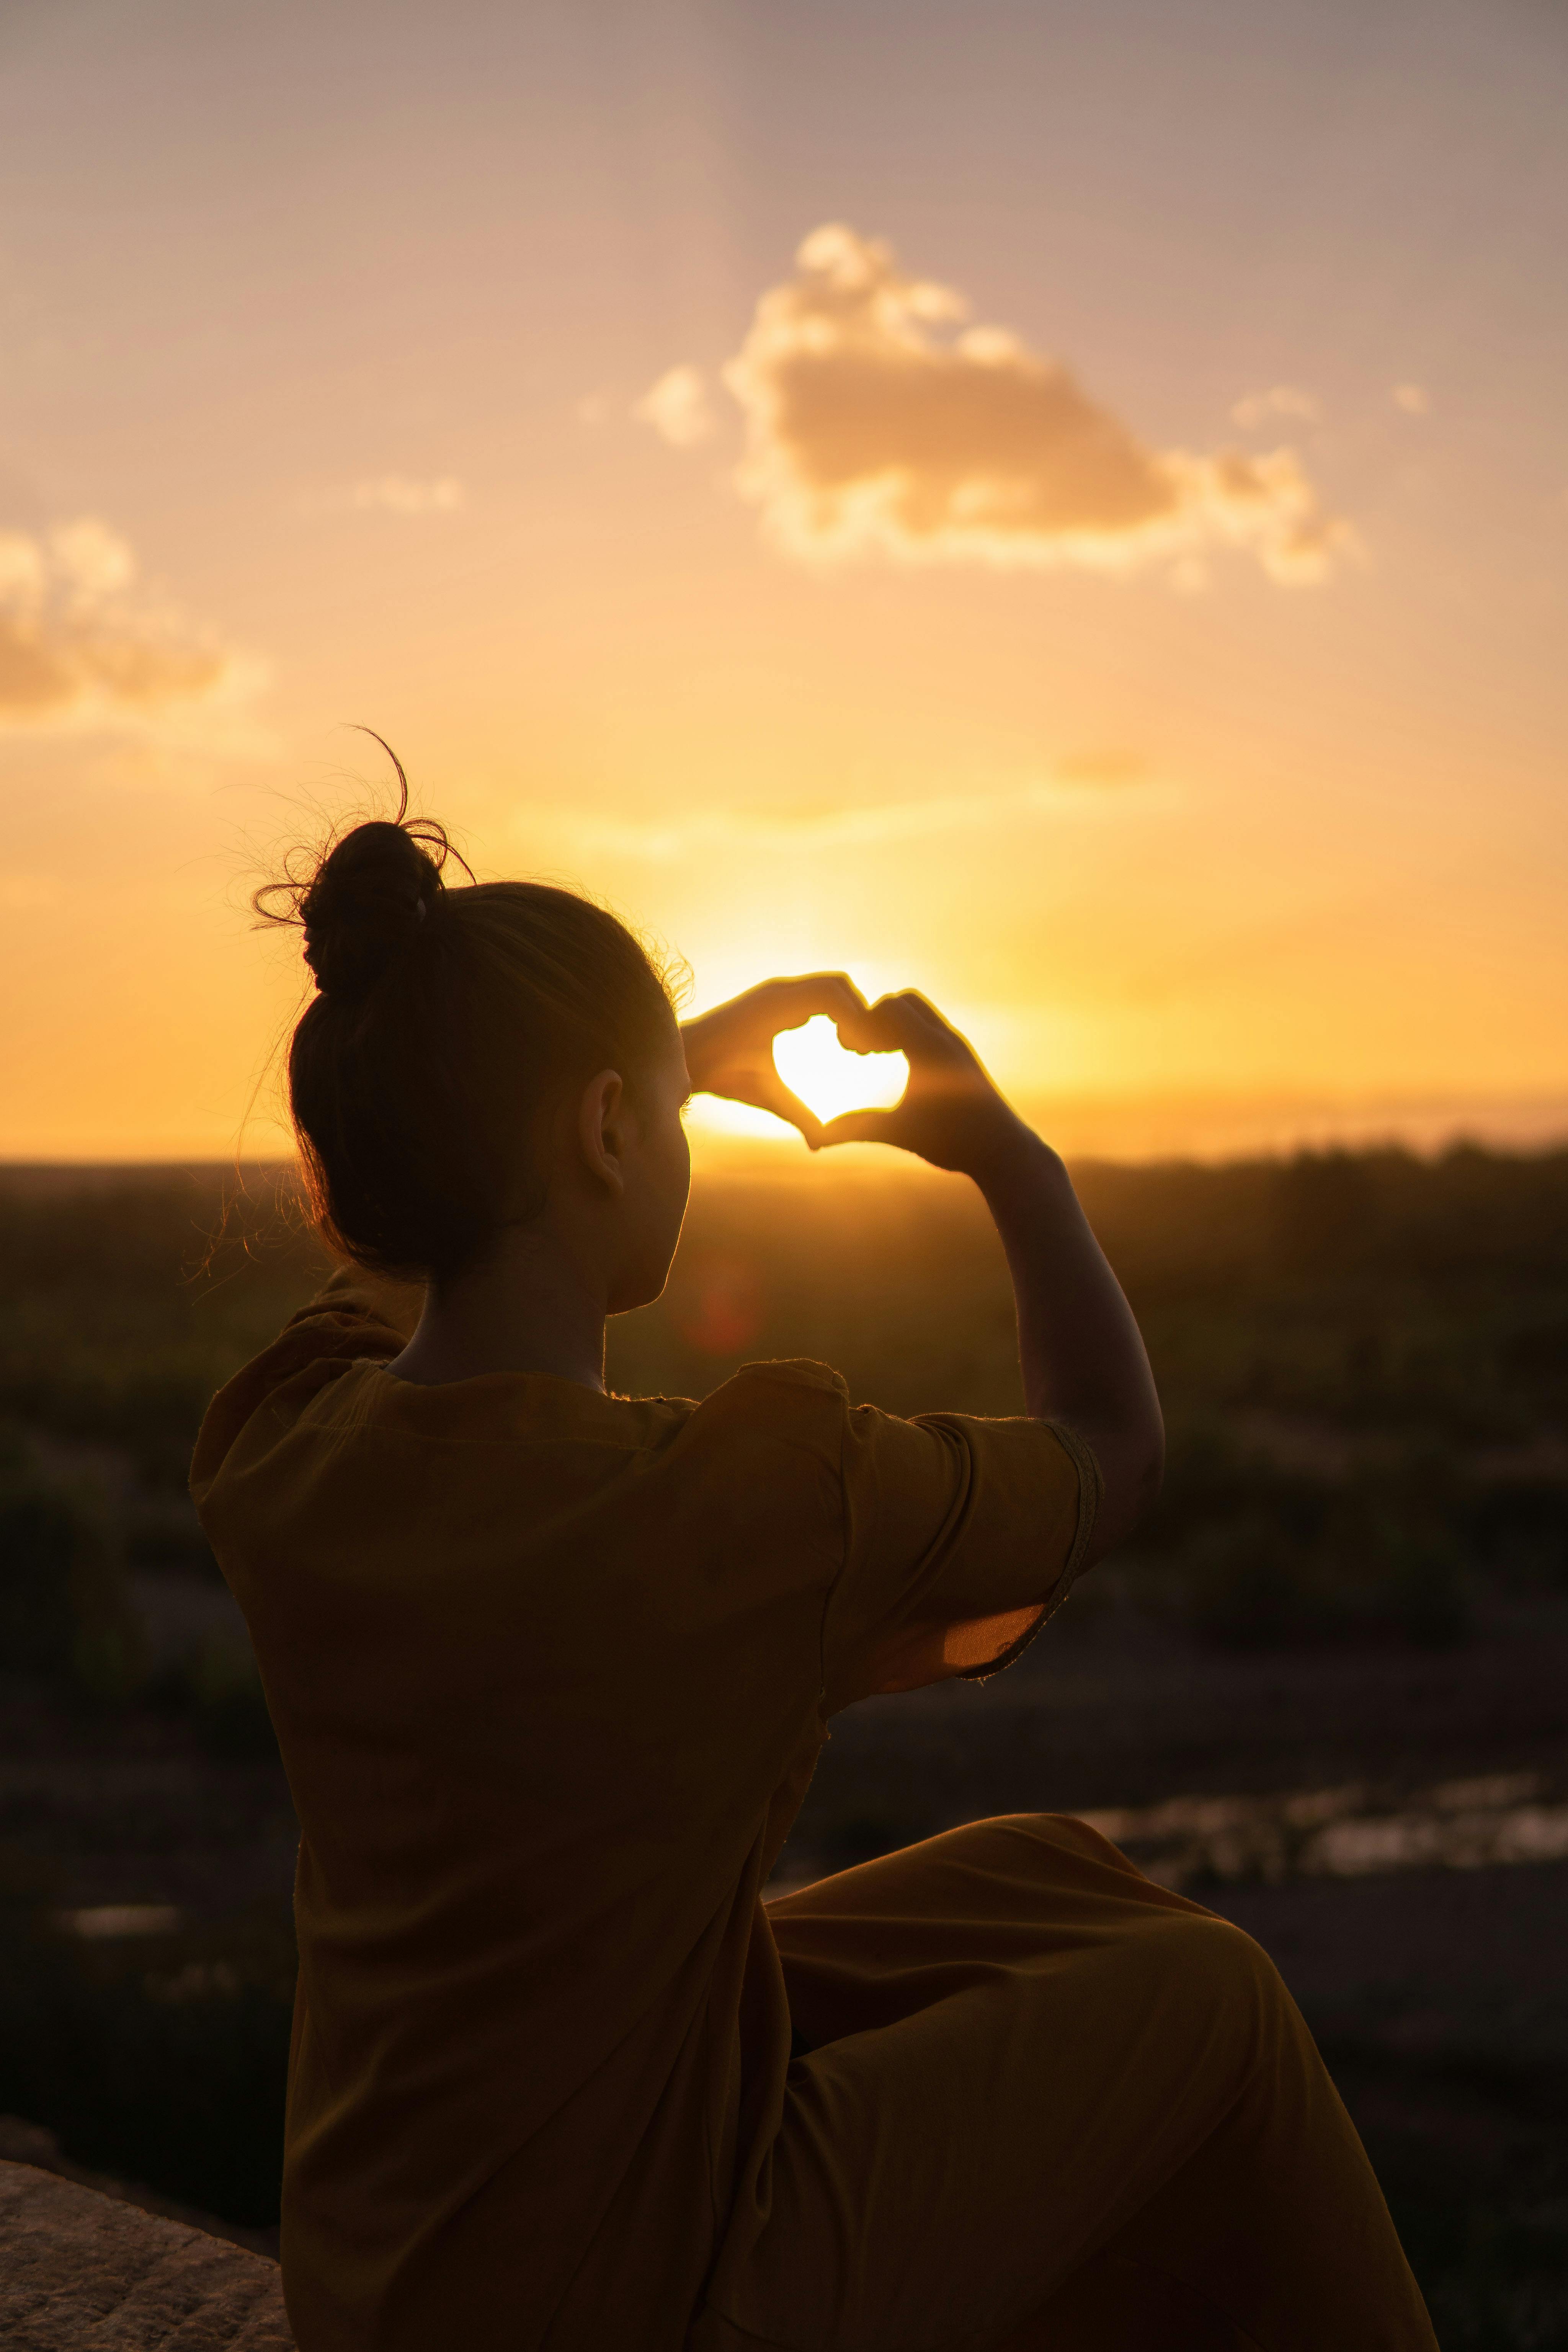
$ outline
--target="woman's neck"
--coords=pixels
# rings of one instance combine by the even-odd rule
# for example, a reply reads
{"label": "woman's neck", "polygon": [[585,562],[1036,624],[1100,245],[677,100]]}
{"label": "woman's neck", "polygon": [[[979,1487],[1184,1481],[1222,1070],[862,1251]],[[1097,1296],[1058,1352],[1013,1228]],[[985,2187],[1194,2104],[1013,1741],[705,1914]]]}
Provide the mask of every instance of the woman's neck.
{"label": "woman's neck", "polygon": [[483,1263],[444,1283],[429,1285],[419,1325],[406,1347],[385,1369],[414,1384],[437,1385],[493,1373],[543,1373],[604,1391],[605,1305],[603,1287],[552,1231],[533,1225],[506,1230]]}

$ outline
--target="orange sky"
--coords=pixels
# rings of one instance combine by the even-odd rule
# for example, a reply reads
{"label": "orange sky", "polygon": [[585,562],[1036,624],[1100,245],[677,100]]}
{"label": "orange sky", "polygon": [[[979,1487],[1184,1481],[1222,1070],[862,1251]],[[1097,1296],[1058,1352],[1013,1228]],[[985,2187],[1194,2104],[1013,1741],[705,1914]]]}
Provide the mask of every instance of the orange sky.
{"label": "orange sky", "polygon": [[[244,896],[310,799],[335,814],[377,770],[352,720],[385,733],[481,873],[549,872],[601,892],[686,957],[699,1005],[774,969],[843,964],[866,984],[925,987],[1070,1149],[1223,1150],[1326,1133],[1568,1132],[1564,794],[1568,330],[1559,262],[1568,227],[1568,30],[1532,5],[997,5],[530,6],[211,9],[188,0],[10,8],[0,25],[0,955],[5,994],[0,1154],[28,1157],[228,1153],[300,979],[287,945],[248,932]],[[245,1140],[275,1148],[265,1097]]]}

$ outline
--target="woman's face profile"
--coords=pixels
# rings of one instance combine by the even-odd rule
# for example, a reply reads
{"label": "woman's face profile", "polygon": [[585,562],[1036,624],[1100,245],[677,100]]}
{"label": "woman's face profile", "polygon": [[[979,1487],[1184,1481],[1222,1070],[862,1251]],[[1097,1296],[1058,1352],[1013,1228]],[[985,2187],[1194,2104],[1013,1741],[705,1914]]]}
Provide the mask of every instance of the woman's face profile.
{"label": "woman's face profile", "polygon": [[653,1301],[662,1292],[679,1236],[689,1191],[690,1154],[682,1116],[690,1090],[679,1027],[670,1013],[656,1054],[639,1076],[625,1163],[626,1188],[622,1202],[625,1246],[606,1299],[609,1313],[624,1312]]}

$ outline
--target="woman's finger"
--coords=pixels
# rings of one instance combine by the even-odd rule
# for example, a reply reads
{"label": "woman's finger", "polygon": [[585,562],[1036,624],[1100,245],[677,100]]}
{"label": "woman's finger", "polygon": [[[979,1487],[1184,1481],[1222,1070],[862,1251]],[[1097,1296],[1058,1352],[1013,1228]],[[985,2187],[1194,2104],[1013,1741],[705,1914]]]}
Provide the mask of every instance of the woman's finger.
{"label": "woman's finger", "polygon": [[820,1130],[819,1148],[855,1142],[894,1143],[898,1141],[896,1110],[860,1110],[841,1114],[826,1123]]}
{"label": "woman's finger", "polygon": [[819,1148],[824,1133],[823,1122],[808,1106],[775,1076],[771,1082],[765,1074],[760,1074],[753,1099],[756,1105],[796,1128],[813,1150]]}
{"label": "woman's finger", "polygon": [[800,1026],[812,1018],[824,1015],[837,1020],[854,1017],[866,1012],[866,1000],[848,976],[840,972],[824,972],[766,983],[767,1002],[764,1009],[774,1032]]}
{"label": "woman's finger", "polygon": [[841,1043],[860,1054],[900,1051],[909,1054],[931,1044],[936,1033],[930,1009],[912,992],[884,997],[860,1013],[850,1014],[840,1024]]}

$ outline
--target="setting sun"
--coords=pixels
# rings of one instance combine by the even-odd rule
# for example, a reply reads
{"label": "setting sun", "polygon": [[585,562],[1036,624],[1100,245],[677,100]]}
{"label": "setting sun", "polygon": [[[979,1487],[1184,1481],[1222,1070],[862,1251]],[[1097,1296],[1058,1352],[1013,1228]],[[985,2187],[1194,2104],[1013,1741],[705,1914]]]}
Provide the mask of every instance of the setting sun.
{"label": "setting sun", "polygon": [[859,1055],[847,1052],[840,1045],[832,1021],[820,1015],[795,1030],[782,1033],[774,1039],[773,1060],[782,1079],[825,1122],[850,1109],[889,1108],[899,1101],[907,1082],[908,1064],[903,1054]]}

